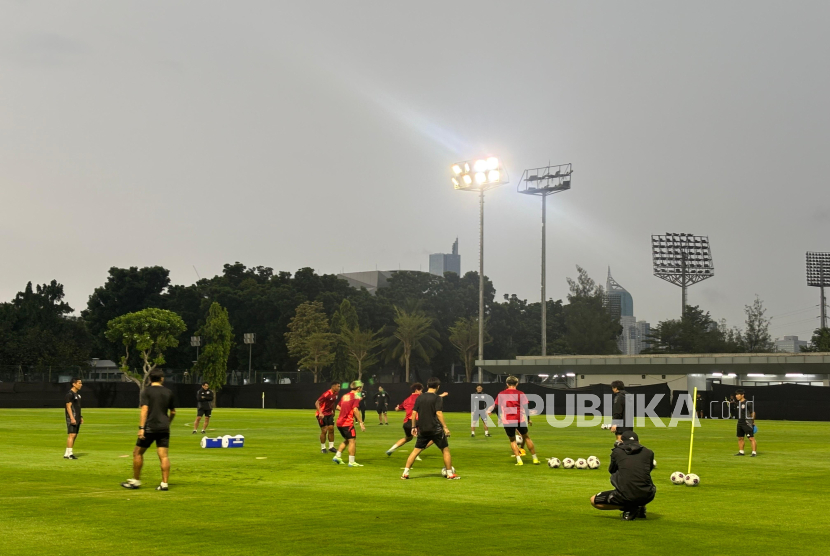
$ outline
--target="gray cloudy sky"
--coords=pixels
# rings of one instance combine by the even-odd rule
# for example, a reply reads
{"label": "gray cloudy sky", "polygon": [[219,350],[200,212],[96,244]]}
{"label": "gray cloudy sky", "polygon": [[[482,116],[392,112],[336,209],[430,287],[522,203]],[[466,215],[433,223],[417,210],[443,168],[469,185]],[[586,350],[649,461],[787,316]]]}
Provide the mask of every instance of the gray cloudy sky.
{"label": "gray cloudy sky", "polygon": [[552,161],[574,163],[573,189],[548,200],[548,293],[562,298],[578,263],[604,284],[607,265],[634,297],[636,317],[654,322],[679,314],[680,290],[651,275],[650,235],[674,230],[710,236],[717,276],[690,289],[690,302],[742,326],[744,305],[760,294],[774,319],[773,335],[808,334],[817,323],[818,290],[805,286],[804,251],[830,249],[829,149],[830,145],[830,2],[204,2],[5,2],[0,3],[0,258],[0,300],[8,300],[30,280],[64,282],[71,305],[79,310],[111,266],[164,265],[178,284],[219,272],[223,263],[238,261],[292,271],[307,265],[326,273],[375,269],[428,269],[428,253],[447,250],[458,235],[464,271],[477,269],[478,207],[475,194],[453,191],[447,175],[450,162],[492,153],[504,159],[513,181],[486,197],[486,270],[499,292],[538,298],[541,202],[515,193],[522,170]]}

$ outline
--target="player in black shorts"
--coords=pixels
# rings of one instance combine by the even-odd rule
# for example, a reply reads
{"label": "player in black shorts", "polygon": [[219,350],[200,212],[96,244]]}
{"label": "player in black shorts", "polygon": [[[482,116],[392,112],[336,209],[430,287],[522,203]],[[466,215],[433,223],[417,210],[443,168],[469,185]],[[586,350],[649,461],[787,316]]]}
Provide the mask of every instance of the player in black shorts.
{"label": "player in black shorts", "polygon": [[633,423],[630,422],[626,423],[626,397],[627,393],[624,389],[624,382],[617,380],[611,383],[612,391],[615,395],[613,400],[612,419],[612,425],[611,430],[615,433],[617,441],[620,441],[623,433],[628,432],[633,432]]}
{"label": "player in black shorts", "polygon": [[754,402],[747,402],[744,390],[740,389],[735,392],[736,399],[737,425],[737,432],[739,452],[734,455],[739,456],[744,456],[745,437],[749,437],[751,442],[752,450],[751,457],[757,457],[757,444],[754,435],[754,421],[756,415],[754,409]]}
{"label": "player in black shorts", "polygon": [[439,378],[433,377],[427,381],[427,392],[418,396],[413,407],[412,416],[413,427],[412,434],[417,436],[415,447],[408,457],[401,479],[409,479],[409,472],[416,458],[430,443],[434,443],[442,452],[447,479],[459,479],[452,466],[451,457],[447,438],[450,433],[443,416],[443,398],[436,393],[441,384]]}
{"label": "player in black shorts", "polygon": [[378,386],[378,392],[374,395],[374,400],[379,419],[379,425],[388,425],[387,407],[389,400],[389,394],[384,390],[382,386]]}
{"label": "player in black shorts", "polygon": [[200,389],[196,392],[197,408],[197,418],[194,424],[192,434],[196,434],[200,421],[203,416],[205,417],[204,428],[200,431],[204,434],[208,428],[212,412],[212,403],[215,396],[214,391],[210,390],[208,382],[203,382]]}
{"label": "player in black shorts", "polygon": [[627,521],[646,518],[646,510],[645,506],[653,500],[656,494],[656,487],[653,483],[650,475],[653,468],[654,452],[639,443],[638,435],[632,431],[624,433],[621,440],[612,450],[609,470],[614,490],[604,491],[592,496],[590,500],[593,507],[602,510],[622,510],[622,518]]}
{"label": "player in black shorts", "polygon": [[168,453],[170,433],[170,426],[175,416],[175,408],[173,392],[163,386],[164,376],[162,370],[152,370],[149,376],[151,383],[140,395],[140,420],[138,437],[133,454],[133,478],[120,484],[123,488],[138,489],[141,484],[140,477],[143,464],[143,456],[147,449],[155,442],[162,472],[162,480],[156,490],[167,491],[170,467]]}
{"label": "player in black shorts", "polygon": [[65,396],[65,414],[67,430],[68,434],[64,459],[69,459],[73,460],[78,459],[73,453],[74,443],[83,421],[81,414],[81,397],[79,392],[82,387],[82,380],[78,378],[73,378],[71,382],[71,388]]}

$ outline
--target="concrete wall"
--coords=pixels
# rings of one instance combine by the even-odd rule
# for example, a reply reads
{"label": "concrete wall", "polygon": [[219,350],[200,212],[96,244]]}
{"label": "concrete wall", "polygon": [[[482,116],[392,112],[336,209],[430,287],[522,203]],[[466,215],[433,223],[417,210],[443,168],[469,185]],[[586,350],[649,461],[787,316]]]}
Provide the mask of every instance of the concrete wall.
{"label": "concrete wall", "polygon": [[585,374],[587,375],[576,374],[576,387],[582,387],[597,384],[609,384],[615,380],[622,380],[626,386],[639,386],[659,384],[667,384],[671,390],[680,390],[684,391],[688,390],[688,386],[687,375],[660,375],[646,374],[644,379],[642,375],[594,374]]}

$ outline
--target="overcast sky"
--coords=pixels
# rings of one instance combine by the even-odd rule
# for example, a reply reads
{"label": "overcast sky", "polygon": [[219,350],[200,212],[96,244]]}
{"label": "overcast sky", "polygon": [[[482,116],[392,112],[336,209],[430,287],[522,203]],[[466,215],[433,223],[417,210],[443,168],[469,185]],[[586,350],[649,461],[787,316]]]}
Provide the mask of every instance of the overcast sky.
{"label": "overcast sky", "polygon": [[458,160],[493,154],[505,160],[512,183],[486,194],[485,270],[501,294],[539,299],[541,200],[515,193],[523,169],[562,161],[574,164],[572,190],[548,199],[548,294],[561,299],[578,263],[604,284],[607,270],[633,295],[635,316],[653,323],[680,315],[680,289],[651,275],[650,235],[672,231],[710,236],[716,276],[691,288],[688,300],[742,327],[744,306],[759,294],[774,317],[772,334],[808,336],[817,323],[819,290],[805,285],[805,250],[830,251],[830,71],[830,2],[365,2],[125,2],[56,2],[1,1],[0,6],[0,300],[8,300],[28,282],[62,281],[70,304],[79,311],[111,267],[163,265],[181,285],[219,273],[226,262],[293,271],[309,265],[322,274],[377,269],[428,269],[429,252],[447,252],[458,236],[463,272],[478,269],[478,204],[476,194],[452,190],[448,166]]}

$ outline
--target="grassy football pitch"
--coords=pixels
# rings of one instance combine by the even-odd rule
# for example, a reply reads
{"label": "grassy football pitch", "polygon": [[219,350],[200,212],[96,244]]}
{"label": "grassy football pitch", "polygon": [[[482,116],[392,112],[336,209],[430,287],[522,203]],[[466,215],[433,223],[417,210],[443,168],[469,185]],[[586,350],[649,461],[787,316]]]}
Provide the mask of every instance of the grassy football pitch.
{"label": "grassy football pitch", "polygon": [[[554,429],[537,417],[531,430],[543,465],[515,467],[503,429],[491,429],[493,437],[469,436],[469,414],[448,414],[454,465],[462,480],[449,482],[440,476],[441,458],[435,447],[426,451],[407,482],[398,479],[411,443],[388,458],[384,453],[401,435],[402,413],[392,413],[390,426],[378,426],[375,412],[367,412],[367,432],[358,434],[357,469],[331,463],[331,455],[321,455],[313,411],[215,409],[211,435],[244,434],[247,443],[242,449],[200,449],[200,435],[191,435],[195,409],[181,409],[174,423],[170,452],[172,467],[169,492],[155,492],[160,475],[154,448],[147,452],[141,490],[127,491],[118,484],[131,476],[131,452],[137,432],[138,410],[85,408],[85,422],[75,447],[77,461],[63,460],[65,429],[62,410],[0,408],[0,529],[3,555],[131,555],[138,554],[205,555],[432,554],[451,555],[525,553],[537,555],[631,553],[660,554],[826,554],[830,533],[821,495],[830,467],[826,423],[759,421],[759,458],[736,457],[735,421],[704,421],[695,434],[694,472],[701,476],[700,487],[673,486],[668,477],[674,471],[687,471],[689,422],[675,429],[648,427],[638,429],[642,443],[655,451],[658,467],[652,475],[659,489],[646,521],[621,522],[618,512],[601,512],[589,507],[588,497],[610,487],[607,466],[613,436],[599,427]],[[549,469],[543,458],[585,457],[596,455],[603,461],[600,470]]]}

